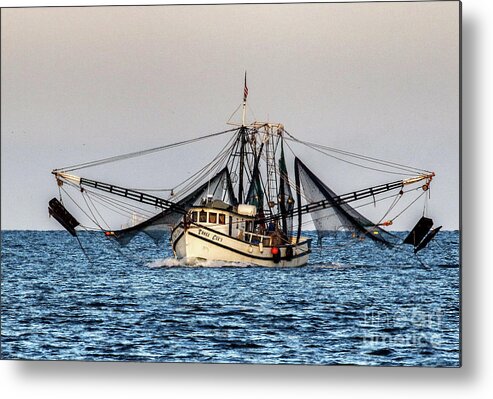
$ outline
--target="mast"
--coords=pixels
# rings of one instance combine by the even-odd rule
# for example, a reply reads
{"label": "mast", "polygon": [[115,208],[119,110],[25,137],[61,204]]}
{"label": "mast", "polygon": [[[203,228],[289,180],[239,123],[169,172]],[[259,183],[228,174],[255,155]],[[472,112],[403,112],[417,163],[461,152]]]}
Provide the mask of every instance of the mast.
{"label": "mast", "polygon": [[240,158],[239,173],[238,196],[238,203],[240,204],[244,202],[243,200],[244,182],[243,184],[244,176],[244,168],[245,146],[245,133],[246,129],[245,126],[241,126],[239,134],[240,134]]}
{"label": "mast", "polygon": [[288,207],[287,209],[288,201],[286,187],[288,184],[287,179],[288,181],[286,162],[285,162],[283,141],[282,136],[280,136],[281,146],[281,155],[279,161],[279,196],[278,200],[279,204],[279,209],[281,216],[281,225],[284,236],[287,237],[291,232],[290,230],[288,233],[288,226],[287,222],[288,214]]}
{"label": "mast", "polygon": [[243,196],[244,186],[243,177],[244,179],[244,167],[245,147],[246,141],[245,134],[247,129],[245,124],[246,114],[246,105],[248,93],[248,90],[246,78],[246,70],[245,72],[244,87],[244,91],[242,109],[242,125],[240,129],[240,156],[239,177],[238,198],[239,204],[244,202]]}
{"label": "mast", "polygon": [[277,212],[279,207],[278,196],[277,173],[275,154],[277,145],[274,141],[275,140],[274,131],[274,125],[267,123],[264,128],[265,134],[266,146],[265,150],[266,162],[267,186],[267,192],[269,207],[272,211],[275,206],[277,206]]}

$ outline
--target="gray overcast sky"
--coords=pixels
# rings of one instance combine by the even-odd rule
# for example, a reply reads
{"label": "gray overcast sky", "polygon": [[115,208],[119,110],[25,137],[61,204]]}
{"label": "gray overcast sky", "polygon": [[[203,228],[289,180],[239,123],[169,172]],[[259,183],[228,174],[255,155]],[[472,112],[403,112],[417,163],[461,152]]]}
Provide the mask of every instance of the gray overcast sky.
{"label": "gray overcast sky", "polygon": [[[299,138],[435,171],[437,176],[432,185],[430,215],[447,229],[458,229],[459,216],[459,2],[400,3],[241,5],[2,9],[1,220],[1,229],[56,229],[60,227],[47,214],[47,201],[58,193],[50,172],[53,168],[168,143],[226,129],[225,123],[241,100],[244,70],[248,70],[249,102],[257,119],[279,122]],[[183,178],[203,164],[221,144],[220,140],[191,148],[191,152],[165,153],[80,174],[123,185],[164,187]],[[392,180],[392,176],[371,176],[361,171],[301,152],[328,185],[340,193]],[[409,230],[420,216],[420,208],[395,227]]]}

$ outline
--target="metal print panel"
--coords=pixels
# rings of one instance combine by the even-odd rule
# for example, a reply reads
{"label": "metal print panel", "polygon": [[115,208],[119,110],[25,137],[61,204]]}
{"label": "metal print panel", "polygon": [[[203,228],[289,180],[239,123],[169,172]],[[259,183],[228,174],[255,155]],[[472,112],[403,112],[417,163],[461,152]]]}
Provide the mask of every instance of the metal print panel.
{"label": "metal print panel", "polygon": [[8,359],[451,367],[460,367],[459,139],[460,133],[460,2],[397,2],[178,6],[2,8],[2,359]]}

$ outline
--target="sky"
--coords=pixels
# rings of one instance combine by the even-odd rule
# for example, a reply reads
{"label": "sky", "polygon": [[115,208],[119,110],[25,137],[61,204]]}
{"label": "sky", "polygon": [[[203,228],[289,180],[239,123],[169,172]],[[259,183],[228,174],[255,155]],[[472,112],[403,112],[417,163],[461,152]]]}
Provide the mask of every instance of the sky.
{"label": "sky", "polygon": [[[365,3],[99,7],[1,9],[1,229],[59,229],[57,223],[48,217],[47,202],[59,193],[50,170],[67,165],[162,145],[227,129],[226,121],[242,100],[244,70],[248,71],[250,118],[280,122],[297,138],[435,171],[428,211],[436,224],[452,230],[459,228],[459,2],[419,2],[415,3]],[[87,171],[81,175],[126,186],[167,187],[201,167],[225,143],[219,139],[200,145]],[[389,181],[388,177],[330,162],[301,148],[300,155],[328,186],[341,193]],[[400,219],[394,228],[408,231],[421,215],[421,207]]]}

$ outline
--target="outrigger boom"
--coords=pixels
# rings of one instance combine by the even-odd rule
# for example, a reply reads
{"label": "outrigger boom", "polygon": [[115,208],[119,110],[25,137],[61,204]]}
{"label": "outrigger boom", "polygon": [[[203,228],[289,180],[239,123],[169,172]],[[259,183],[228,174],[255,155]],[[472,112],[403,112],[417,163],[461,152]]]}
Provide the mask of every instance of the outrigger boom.
{"label": "outrigger boom", "polygon": [[[410,178],[391,182],[370,187],[333,197],[332,201],[326,199],[306,204],[292,211],[292,216],[307,214],[334,206],[334,204],[346,204],[382,194],[394,190],[401,189],[405,186],[423,181],[427,182],[422,186],[423,190],[427,190],[432,179],[436,174],[432,172]],[[64,181],[83,187],[89,187],[135,201],[167,210],[171,209],[182,214],[186,214],[188,210],[171,201],[146,193],[131,189],[81,177],[58,170],[51,171],[55,176],[59,185],[63,184]],[[274,215],[264,217],[260,222],[266,222],[278,219],[282,214],[272,214]],[[299,159],[295,161],[302,163]]]}

